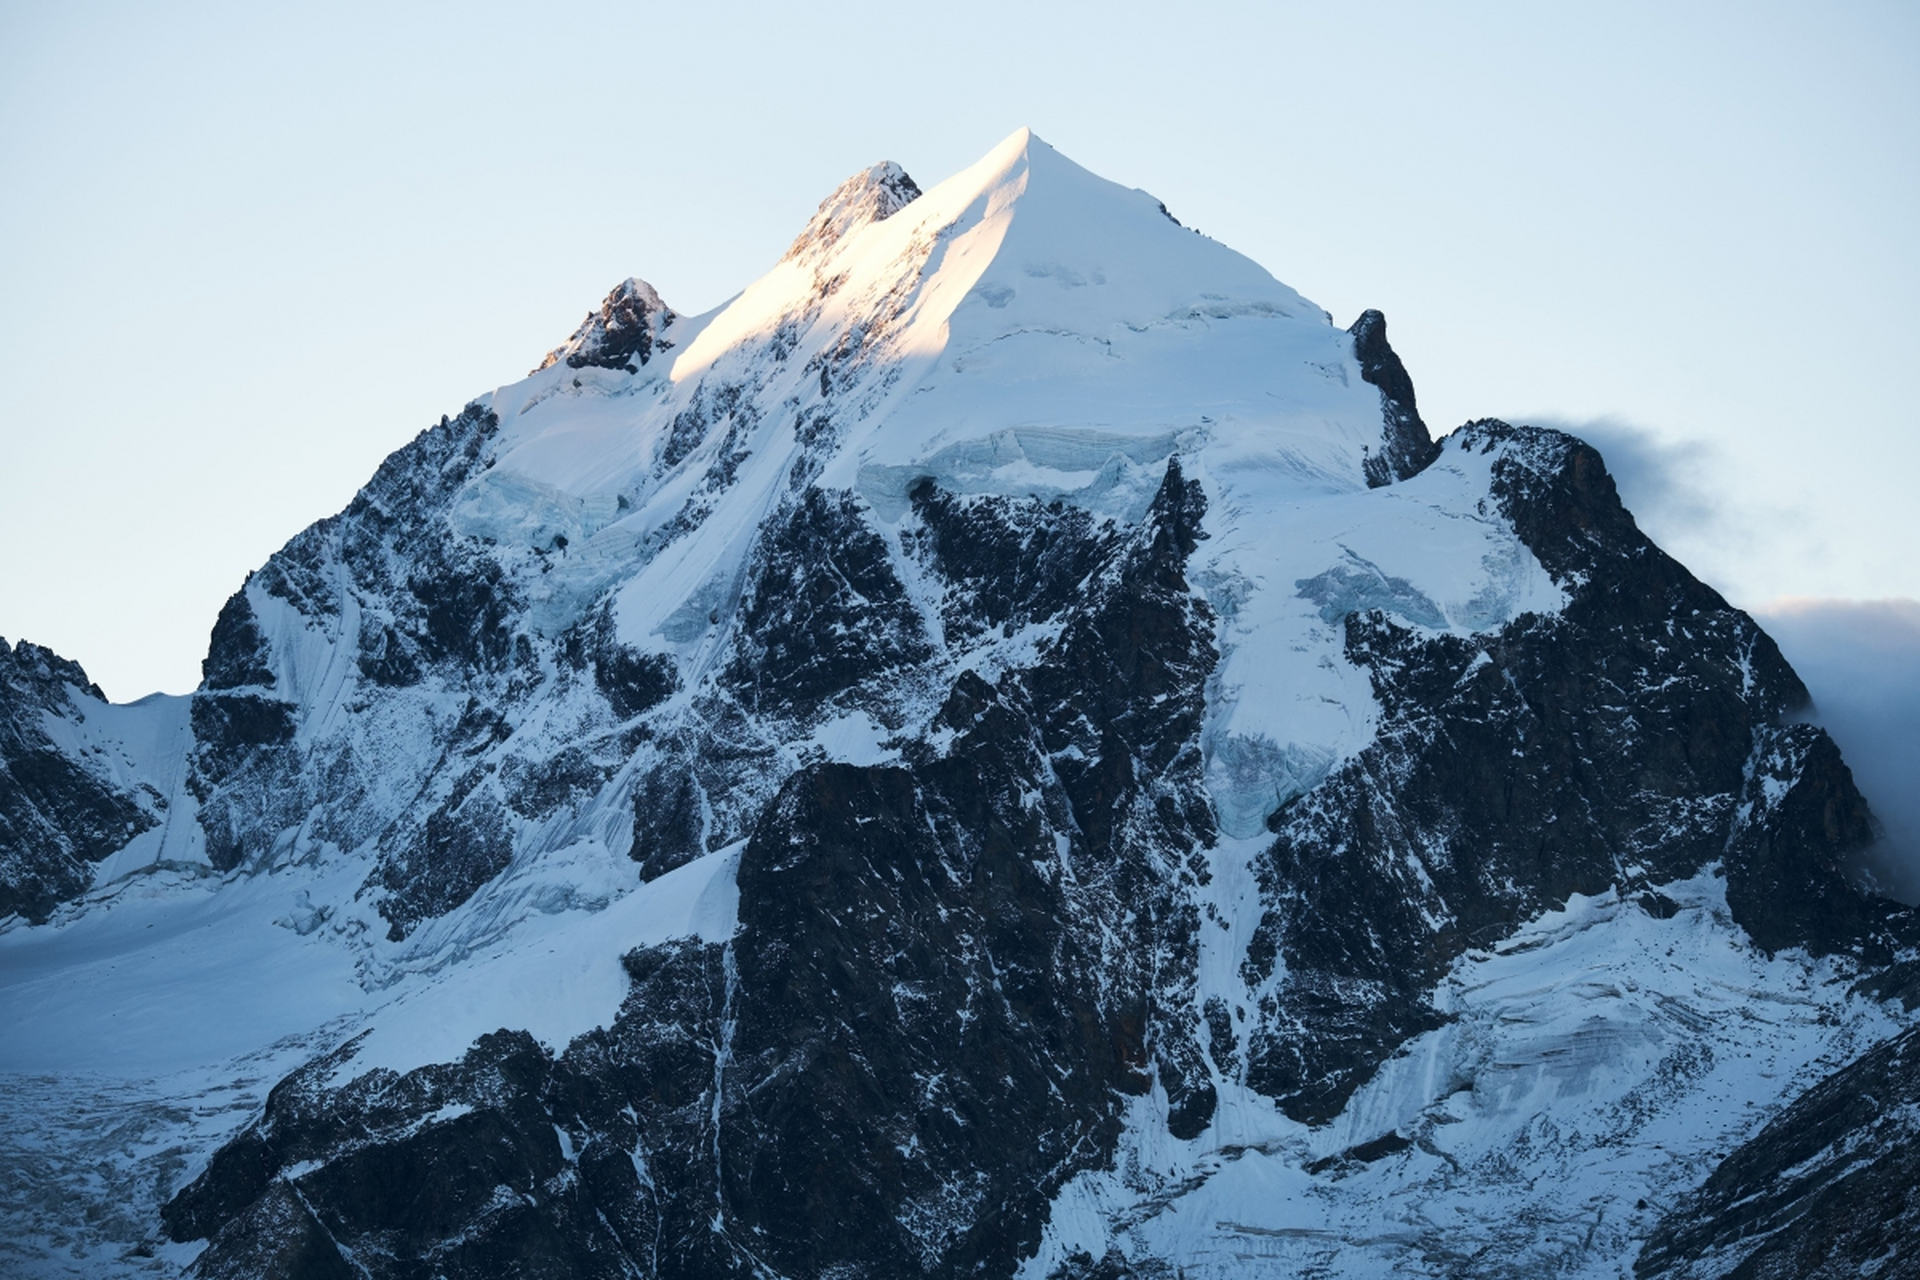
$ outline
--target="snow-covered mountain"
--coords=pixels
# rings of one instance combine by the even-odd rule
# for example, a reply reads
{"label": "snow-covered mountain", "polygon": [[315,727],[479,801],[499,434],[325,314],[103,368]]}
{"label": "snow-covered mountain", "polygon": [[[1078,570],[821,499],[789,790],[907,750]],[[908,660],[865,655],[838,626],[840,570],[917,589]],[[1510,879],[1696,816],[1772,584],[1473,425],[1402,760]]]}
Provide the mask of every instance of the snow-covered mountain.
{"label": "snow-covered mountain", "polygon": [[[1821,1223],[1836,1266],[1915,1246],[1913,1206],[1864,1217],[1832,1188],[1864,1166],[1898,1186],[1889,1104],[1848,1111],[1848,1078],[1920,1102],[1904,1046],[1920,932],[1908,910],[1854,888],[1841,866],[1872,838],[1872,817],[1769,637],[1639,533],[1594,450],[1567,435],[1481,420],[1434,443],[1377,311],[1345,329],[1262,269],[1022,132],[931,191],[884,163],[843,183],[770,272],[716,312],[688,317],[630,279],[527,377],[476,400],[390,457],[347,509],[293,538],[227,602],[194,695],[109,706],[75,666],[24,643],[0,655],[0,1000],[6,1267],[24,1274],[255,1276],[1464,1275],[1775,1274],[1782,1222]],[[1738,1189],[1789,1164],[1806,1184],[1763,1211]]]}

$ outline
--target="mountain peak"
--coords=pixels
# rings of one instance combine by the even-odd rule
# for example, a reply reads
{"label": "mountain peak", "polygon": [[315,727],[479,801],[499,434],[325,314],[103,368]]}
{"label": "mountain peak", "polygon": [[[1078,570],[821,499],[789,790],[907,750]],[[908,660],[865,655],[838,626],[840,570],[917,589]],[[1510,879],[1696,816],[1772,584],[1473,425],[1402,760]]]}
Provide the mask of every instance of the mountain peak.
{"label": "mountain peak", "polygon": [[792,256],[710,313],[678,318],[642,280],[618,285],[537,375],[474,400],[391,455],[345,509],[292,537],[221,609],[194,694],[107,705],[64,659],[0,639],[0,1169],[27,1168],[45,1196],[0,1198],[0,1258],[130,1279],[181,1264],[198,1280],[305,1274],[486,1280],[502,1274],[1055,1276],[1434,1273],[1707,1275],[1738,1245],[1767,1268],[1807,1270],[1760,1238],[1781,1222],[1843,1262],[1920,1255],[1920,1214],[1871,1213],[1913,1185],[1910,1040],[1756,1127],[1829,1065],[1898,1030],[1917,980],[1920,918],[1852,888],[1842,872],[1874,839],[1874,821],[1833,741],[1798,715],[1806,691],[1764,632],[1640,533],[1597,452],[1567,435],[1483,419],[1432,443],[1379,311],[1344,329],[1243,255],[1172,222],[1154,197],[1088,172],[1022,129],[923,195],[896,165],[875,165],[834,190]]}
{"label": "mountain peak", "polygon": [[565,345],[553,350],[532,373],[536,373],[562,361],[575,370],[589,365],[635,372],[650,359],[655,350],[670,350],[675,344],[660,335],[677,317],[648,282],[632,276],[613,289],[596,312],[590,312]]}
{"label": "mountain peak", "polygon": [[814,216],[788,249],[783,261],[829,250],[849,232],[863,226],[885,220],[920,196],[921,189],[900,165],[892,161],[883,161],[850,177],[822,202]]}

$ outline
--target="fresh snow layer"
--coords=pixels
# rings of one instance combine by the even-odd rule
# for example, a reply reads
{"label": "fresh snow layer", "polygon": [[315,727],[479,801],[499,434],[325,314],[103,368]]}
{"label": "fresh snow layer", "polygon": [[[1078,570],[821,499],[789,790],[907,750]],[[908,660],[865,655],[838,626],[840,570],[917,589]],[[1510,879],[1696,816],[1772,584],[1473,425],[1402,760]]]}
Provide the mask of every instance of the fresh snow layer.
{"label": "fresh snow layer", "polygon": [[1209,485],[1208,540],[1196,554],[1195,575],[1220,617],[1222,658],[1210,696],[1204,738],[1206,777],[1223,831],[1236,838],[1261,835],[1267,815],[1320,780],[1327,770],[1371,742],[1378,718],[1368,675],[1345,660],[1343,617],[1356,610],[1381,608],[1403,624],[1432,632],[1472,633],[1498,628],[1524,612],[1556,612],[1565,596],[1487,500],[1490,462],[1483,456],[1447,448],[1438,461],[1409,481],[1377,489],[1293,497],[1290,476],[1256,467],[1240,468],[1231,455],[1219,465],[1202,449],[1199,476]]}
{"label": "fresh snow layer", "polygon": [[723,943],[734,934],[739,896],[733,879],[741,845],[710,853],[643,886],[595,913],[573,912],[531,920],[504,943],[411,987],[373,1018],[371,1033],[339,1071],[341,1082],[380,1067],[402,1072],[424,1064],[457,1060],[477,1037],[501,1029],[523,1029],[557,1052],[584,1032],[610,1024],[627,992],[628,979],[620,959],[633,949],[683,938]]}
{"label": "fresh snow layer", "polygon": [[94,910],[61,927],[15,928],[0,936],[0,1019],[0,1072],[82,1072],[145,1076],[211,1066],[361,1009],[366,997],[354,980],[353,956],[327,937],[299,935],[274,923],[284,887],[240,880],[216,890],[212,884],[157,875],[136,880],[118,894],[110,910]]}
{"label": "fresh snow layer", "polygon": [[110,885],[130,875],[168,865],[207,866],[198,824],[191,820],[198,807],[186,785],[188,756],[193,744],[189,697],[156,693],[127,704],[108,704],[73,686],[67,686],[74,710],[72,717],[43,713],[40,726],[55,747],[120,791],[144,793],[165,805],[169,820],[140,833],[95,866],[95,884]]}
{"label": "fresh snow layer", "polygon": [[457,1058],[477,1036],[506,1027],[526,1029],[554,1050],[612,1019],[628,989],[620,958],[632,949],[680,938],[724,941],[732,935],[738,903],[733,877],[738,845],[703,857],[596,908],[527,913],[490,946],[455,963],[443,962],[368,991],[359,982],[353,954],[317,925],[308,888],[295,890],[287,876],[236,877],[224,884],[145,878],[120,893],[111,910],[89,912],[62,927],[12,930],[0,937],[0,1003],[9,1033],[0,1039],[0,1073],[84,1072],[144,1076],[207,1068],[325,1025],[337,1026],[336,1041],[370,1029],[353,1061],[353,1075],[377,1066],[400,1070]]}
{"label": "fresh snow layer", "polygon": [[[1361,380],[1346,333],[1249,259],[1175,224],[1152,198],[1097,178],[1021,130],[981,161],[891,216],[797,250],[716,314],[677,322],[671,368],[659,357],[638,373],[552,366],[491,396],[505,441],[498,464],[461,499],[454,519],[462,531],[508,544],[549,547],[557,533],[568,540],[560,563],[542,566],[537,621],[557,632],[618,580],[623,640],[652,649],[684,648],[703,637],[675,620],[730,593],[761,519],[783,495],[797,455],[796,418],[827,376],[840,378],[833,411],[839,441],[818,482],[861,491],[884,520],[900,519],[911,482],[930,475],[957,491],[1069,496],[1115,514],[1138,516],[1171,452],[1217,455],[1221,474],[1259,473],[1258,487],[1298,495],[1363,490],[1361,462],[1383,430],[1379,393]],[[756,416],[728,446],[747,455],[707,520],[649,563],[635,564],[639,547],[697,496],[721,442],[717,433],[662,476],[652,467],[676,421],[729,386],[749,388]]]}

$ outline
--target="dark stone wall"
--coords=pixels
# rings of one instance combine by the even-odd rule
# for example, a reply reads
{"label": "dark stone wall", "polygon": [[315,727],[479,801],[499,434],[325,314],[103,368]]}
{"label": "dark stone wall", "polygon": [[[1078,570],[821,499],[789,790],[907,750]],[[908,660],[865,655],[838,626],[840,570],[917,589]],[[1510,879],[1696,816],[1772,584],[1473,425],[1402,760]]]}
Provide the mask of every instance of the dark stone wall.
{"label": "dark stone wall", "polygon": [[596,312],[589,313],[569,344],[577,347],[564,360],[573,369],[595,366],[635,373],[650,360],[656,350],[671,350],[675,344],[664,335],[677,317],[648,285],[632,279],[615,288]]}
{"label": "dark stone wall", "polygon": [[[489,465],[499,419],[477,403],[430,428],[388,457],[343,513],[316,523],[288,542],[226,605],[216,623],[191,717],[195,740],[189,779],[212,864],[223,871],[269,855],[283,831],[312,817],[310,835],[351,847],[375,838],[380,859],[369,879],[395,937],[460,903],[505,866],[511,855],[513,815],[542,816],[618,766],[601,749],[549,761],[490,761],[506,779],[483,773],[471,756],[501,747],[512,734],[507,711],[538,680],[538,657],[519,623],[526,609],[492,549],[456,535],[446,517],[453,496]],[[323,635],[339,631],[351,596],[360,616],[357,632],[349,636],[360,673],[374,690],[400,690],[435,679],[468,695],[436,775],[422,780],[420,805],[396,818],[359,803],[381,762],[343,758],[315,759],[296,737],[305,711],[278,694],[272,651],[247,593],[251,589],[284,603]],[[672,688],[672,674],[610,643],[603,627],[575,646],[573,667],[590,674],[611,705],[626,711],[653,705]]]}
{"label": "dark stone wall", "polygon": [[[1493,501],[1570,597],[1567,609],[1469,638],[1413,630],[1375,612],[1345,617],[1346,654],[1370,673],[1384,712],[1377,742],[1270,820],[1275,840],[1257,865],[1265,912],[1243,975],[1253,985],[1287,969],[1245,1037],[1222,1001],[1198,1007],[1196,895],[1216,836],[1198,750],[1216,621],[1186,576],[1203,531],[1204,495],[1174,459],[1144,521],[1129,529],[1046,503],[962,498],[920,485],[901,546],[936,592],[922,615],[853,495],[804,490],[768,525],[742,591],[735,644],[713,682],[689,691],[701,727],[652,730],[646,711],[674,693],[664,674],[592,623],[562,644],[562,678],[590,680],[625,723],[602,755],[483,768],[513,730],[497,704],[475,695],[446,747],[461,771],[422,824],[390,833],[376,881],[395,935],[467,897],[511,856],[504,815],[543,813],[600,784],[623,752],[642,751],[630,792],[641,875],[664,874],[744,829],[737,934],[723,943],[682,940],[629,953],[630,993],[613,1024],[552,1053],[517,1032],[483,1038],[462,1062],[326,1085],[339,1062],[317,1064],[277,1086],[261,1121],[228,1145],[166,1211],[175,1239],[210,1238],[200,1277],[327,1274],[346,1260],[364,1276],[1008,1275],[1038,1241],[1052,1196],[1075,1172],[1110,1162],[1129,1101],[1162,1086],[1169,1132],[1189,1139],[1213,1122],[1216,1077],[1238,1073],[1302,1121],[1328,1120],[1403,1040],[1436,1023],[1430,992],[1452,959],[1574,894],[1620,889],[1659,909],[1658,884],[1721,861],[1735,915],[1762,945],[1848,951],[1872,965],[1906,946],[1907,915],[1850,887],[1837,869],[1871,820],[1825,735],[1790,720],[1806,694],[1762,632],[1638,534],[1595,453],[1568,437],[1483,422],[1448,445],[1492,457]],[[915,679],[944,691],[933,729],[880,766],[813,762],[758,792],[773,751],[765,730],[865,706],[879,715]],[[1050,626],[1037,663],[988,678],[941,656],[1036,621]],[[484,676],[485,647],[466,655],[394,622],[426,660]],[[1131,1275],[1117,1259],[1083,1258],[1063,1275]]]}
{"label": "dark stone wall", "polygon": [[933,656],[924,623],[893,568],[889,552],[852,495],[812,488],[762,537],[751,580],[739,611],[737,650],[725,674],[729,689],[748,712],[795,720],[808,720],[837,697],[859,690],[871,697],[886,674],[909,670]]}

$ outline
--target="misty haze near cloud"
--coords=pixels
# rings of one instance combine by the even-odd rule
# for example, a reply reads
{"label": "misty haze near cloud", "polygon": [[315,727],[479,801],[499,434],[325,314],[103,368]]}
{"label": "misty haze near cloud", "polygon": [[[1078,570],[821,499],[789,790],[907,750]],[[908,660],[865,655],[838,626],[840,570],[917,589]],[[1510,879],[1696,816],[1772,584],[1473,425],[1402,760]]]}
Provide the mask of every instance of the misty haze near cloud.
{"label": "misty haze near cloud", "polygon": [[1868,861],[1881,887],[1908,902],[1920,902],[1920,740],[1920,601],[1899,601],[1787,600],[1754,612],[1809,687],[1815,701],[1814,719],[1832,734],[1885,830]]}
{"label": "misty haze near cloud", "polygon": [[[1881,890],[1910,903],[1920,903],[1920,600],[1786,599],[1746,606],[1779,645],[1811,692],[1815,705],[1812,717],[1834,737],[1882,827],[1882,837],[1868,855],[1865,869]],[[1708,546],[1721,553],[1763,554],[1768,535],[1784,536],[1783,531],[1757,527],[1729,510],[1714,492],[1714,449],[1699,442],[1668,442],[1641,428],[1612,419],[1570,422],[1535,417],[1526,420],[1581,436],[1601,452],[1624,501],[1647,534],[1715,586],[1712,562],[1688,551]]]}

